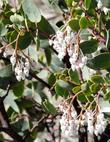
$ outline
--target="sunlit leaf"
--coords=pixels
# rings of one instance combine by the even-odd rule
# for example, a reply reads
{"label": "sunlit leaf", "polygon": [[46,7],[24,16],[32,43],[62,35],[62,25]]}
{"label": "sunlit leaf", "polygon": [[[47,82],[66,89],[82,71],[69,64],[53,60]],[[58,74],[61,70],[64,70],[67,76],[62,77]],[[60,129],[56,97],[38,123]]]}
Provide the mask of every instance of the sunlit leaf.
{"label": "sunlit leaf", "polygon": [[41,14],[37,6],[37,4],[36,6],[33,0],[23,0],[22,5],[23,10],[24,12],[27,16],[31,22],[40,22],[41,18]]}

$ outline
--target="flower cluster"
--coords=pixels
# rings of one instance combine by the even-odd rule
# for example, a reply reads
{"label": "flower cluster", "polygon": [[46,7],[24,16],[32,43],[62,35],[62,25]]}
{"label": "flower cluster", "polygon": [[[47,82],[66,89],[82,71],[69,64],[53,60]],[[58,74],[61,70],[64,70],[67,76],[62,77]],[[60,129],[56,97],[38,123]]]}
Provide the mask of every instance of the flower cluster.
{"label": "flower cluster", "polygon": [[69,107],[68,104],[64,103],[66,104],[60,105],[59,104],[59,108],[60,110],[63,114],[60,120],[61,128],[63,134],[70,136],[76,136],[78,135],[78,131],[80,127],[81,128],[85,126],[87,126],[88,130],[88,131],[91,135],[95,134],[97,136],[103,133],[106,127],[107,123],[104,117],[104,114],[101,112],[96,112],[98,113],[91,111],[93,110],[87,110],[83,113],[81,113],[78,117],[77,114],[74,108],[73,107]]}
{"label": "flower cluster", "polygon": [[97,4],[98,9],[99,9],[105,13],[106,15],[110,10],[110,9],[106,7],[104,7],[101,0],[97,0],[98,3]]}
{"label": "flower cluster", "polygon": [[73,33],[70,28],[68,25],[64,31],[59,30],[57,31],[55,36],[53,37],[54,38],[49,40],[50,45],[54,44],[53,45],[53,47],[58,53],[58,57],[61,61],[63,59],[66,54],[67,50],[67,48],[72,48],[74,43],[76,42],[76,33]]}
{"label": "flower cluster", "polygon": [[90,134],[94,134],[93,133],[97,136],[103,133],[106,127],[106,123],[107,125],[105,118],[104,119],[104,114],[101,112],[99,112],[95,114],[91,111],[86,111],[85,115],[86,115],[87,122],[88,126],[88,130]]}
{"label": "flower cluster", "polygon": [[29,59],[28,58],[24,58],[24,60],[22,59],[17,58],[16,55],[17,54],[12,53],[14,54],[10,57],[10,61],[15,72],[16,78],[18,81],[24,80],[26,76],[27,78],[29,75],[30,66]]}
{"label": "flower cluster", "polygon": [[[15,50],[11,52],[9,54],[9,52],[8,48],[1,48],[0,51],[0,55],[2,52],[3,56],[3,57],[7,58],[5,57],[10,57],[10,62],[12,65],[12,69],[14,70],[15,74],[17,80],[20,81],[26,79],[24,78],[29,76],[30,64],[29,58],[25,57],[27,56],[22,56],[21,54],[19,55]],[[13,52],[13,54],[11,53]]]}
{"label": "flower cluster", "polygon": [[83,68],[87,61],[87,57],[80,54],[80,57],[79,54],[76,52],[75,54],[74,50],[69,48],[67,51],[68,51],[68,55],[70,56],[69,62],[70,60],[71,67],[73,71],[76,69]]}
{"label": "flower cluster", "polygon": [[71,30],[72,29],[68,26],[67,26],[64,31],[59,30],[59,31],[56,32],[56,35],[49,40],[50,45],[53,45],[53,48],[57,51],[58,55],[58,57],[61,61],[65,56],[67,54],[68,54],[70,58],[69,61],[70,59],[71,68],[74,70],[79,68],[83,68],[87,61],[87,57],[82,54],[77,44],[77,34]]}
{"label": "flower cluster", "polygon": [[59,105],[59,108],[60,110],[63,114],[60,120],[60,122],[62,133],[68,136],[73,136],[73,137],[78,135],[78,131],[77,118],[77,114],[75,110],[73,109],[75,108],[70,107],[72,108],[69,108],[65,105]]}

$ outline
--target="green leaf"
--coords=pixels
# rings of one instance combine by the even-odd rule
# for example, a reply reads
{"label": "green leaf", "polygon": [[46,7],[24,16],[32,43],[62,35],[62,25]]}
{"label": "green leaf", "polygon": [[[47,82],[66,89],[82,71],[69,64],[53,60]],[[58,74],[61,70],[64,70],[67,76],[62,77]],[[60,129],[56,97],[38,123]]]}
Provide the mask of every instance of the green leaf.
{"label": "green leaf", "polygon": [[98,75],[95,75],[91,77],[91,81],[95,83],[99,83],[97,84],[104,83],[105,82],[102,76]]}
{"label": "green leaf", "polygon": [[110,91],[108,91],[105,95],[105,99],[109,100],[110,102]]}
{"label": "green leaf", "polygon": [[69,89],[69,84],[66,82],[62,80],[57,80],[57,82],[61,87]]}
{"label": "green leaf", "polygon": [[97,93],[100,89],[100,85],[95,83],[91,85],[90,88],[90,89],[93,94]]}
{"label": "green leaf", "polygon": [[66,89],[62,87],[58,84],[57,83],[55,87],[55,91],[57,95],[58,96],[67,97],[68,96],[68,92],[67,89]]}
{"label": "green leaf", "polygon": [[34,2],[33,0],[23,0],[22,5],[23,10],[26,15],[27,15],[28,19],[32,22],[40,22],[41,18],[41,14],[38,8]]}
{"label": "green leaf", "polygon": [[110,53],[102,53],[93,58],[89,60],[88,59],[87,65],[88,67],[96,70],[102,69],[106,69],[110,68]]}
{"label": "green leaf", "polygon": [[56,78],[53,72],[49,77],[48,79],[48,83],[52,86],[54,85],[56,81]]}
{"label": "green leaf", "polygon": [[68,7],[72,7],[73,0],[65,0],[66,3]]}
{"label": "green leaf", "polygon": [[14,130],[18,132],[22,132],[21,133],[24,131],[28,130],[30,127],[28,119],[27,119],[21,118],[23,119],[18,119],[18,121],[14,122],[12,125]]}
{"label": "green leaf", "polygon": [[79,24],[79,20],[77,19],[71,19],[68,23],[72,30],[74,31],[78,31],[80,28]]}
{"label": "green leaf", "polygon": [[37,75],[38,77],[43,79],[47,79],[49,71],[48,73],[48,70],[42,69]]}
{"label": "green leaf", "polygon": [[15,101],[16,97],[14,96],[12,92],[9,92],[8,96],[6,97],[4,101],[7,106],[7,107],[11,107],[15,112],[19,113],[20,111],[16,102]]}
{"label": "green leaf", "polygon": [[58,96],[66,97],[70,94],[69,93],[68,91],[70,87],[69,84],[62,80],[57,80],[55,88],[55,91]]}
{"label": "green leaf", "polygon": [[45,48],[44,52],[45,50],[46,61],[47,59],[47,64],[50,65],[51,63],[51,52],[50,48]]}
{"label": "green leaf", "polygon": [[40,40],[40,48],[43,48],[44,49],[49,47],[50,46],[48,40],[46,39],[42,39],[44,40]]}
{"label": "green leaf", "polygon": [[90,8],[91,0],[84,0],[84,5],[87,10]]}
{"label": "green leaf", "polygon": [[25,99],[27,100],[23,99],[22,100],[20,106],[22,103],[22,108],[27,109],[34,107],[33,106],[33,100],[31,100]]}
{"label": "green leaf", "polygon": [[29,122],[29,121],[25,119],[26,120],[22,119],[21,126],[23,127],[19,130],[24,131],[29,130],[30,127]]}
{"label": "green leaf", "polygon": [[78,93],[81,89],[81,87],[79,86],[77,86],[73,88],[72,91],[74,94]]}
{"label": "green leaf", "polygon": [[20,81],[22,82],[19,82],[13,86],[12,90],[13,90],[15,96],[17,97],[21,97],[23,95],[24,89],[24,81]]}
{"label": "green leaf", "polygon": [[90,54],[96,51],[98,47],[98,41],[94,39],[91,40],[82,42],[81,44],[80,42],[80,47],[84,55],[85,54]]}
{"label": "green leaf", "polygon": [[110,0],[101,0],[104,7],[110,8]]}
{"label": "green leaf", "polygon": [[71,68],[68,73],[69,73],[70,78],[73,82],[74,83],[78,85],[80,85],[80,81],[79,76],[77,71],[73,71]]}
{"label": "green leaf", "polygon": [[79,101],[83,103],[87,102],[87,99],[83,92],[79,92],[81,93],[78,93],[78,97],[77,97]]}
{"label": "green leaf", "polygon": [[54,115],[56,115],[58,113],[55,107],[47,100],[46,99],[43,103],[43,107],[45,110],[46,111],[51,114]]}
{"label": "green leaf", "polygon": [[39,32],[40,40],[41,38],[44,39],[48,39],[49,37],[49,35],[55,34],[55,31],[51,25],[45,18],[45,17],[42,16],[41,20],[38,24]]}
{"label": "green leaf", "polygon": [[23,16],[20,15],[15,13],[15,14],[10,16],[10,21],[15,24],[21,24],[22,23],[24,19]]}
{"label": "green leaf", "polygon": [[89,38],[90,34],[87,30],[88,29],[82,29],[80,33],[80,36],[82,40],[87,41],[88,41],[88,36]]}
{"label": "green leaf", "polygon": [[5,89],[6,89],[9,83],[14,81],[13,78],[13,73],[11,67],[11,65],[8,65],[0,69],[0,88]]}
{"label": "green leaf", "polygon": [[8,31],[8,30],[2,22],[0,20],[0,36],[5,36]]}
{"label": "green leaf", "polygon": [[1,69],[0,70],[0,77],[10,77],[12,73],[12,70],[11,65],[8,65],[6,66]]}
{"label": "green leaf", "polygon": [[[18,34],[16,30],[14,30],[7,33],[7,39],[9,43],[15,40],[16,39]],[[15,47],[15,43],[11,45],[13,46],[14,47]]]}
{"label": "green leaf", "polygon": [[81,90],[84,94],[88,96],[91,95],[90,86],[89,88],[89,83],[87,81],[85,84],[84,82],[81,86]]}
{"label": "green leaf", "polygon": [[31,58],[32,59],[37,62],[38,60],[38,54],[36,53],[38,53],[36,49],[36,48],[33,47],[33,45],[31,45],[28,47],[28,51]]}
{"label": "green leaf", "polygon": [[106,77],[104,77],[105,82],[108,84],[110,84],[110,74],[108,73],[107,72]]}
{"label": "green leaf", "polygon": [[88,27],[88,21],[86,17],[81,17],[80,21],[79,22],[80,28],[85,29]]}
{"label": "green leaf", "polygon": [[28,47],[30,45],[32,38],[31,34],[28,32],[27,32],[23,35],[25,36],[20,36],[19,41],[19,43],[18,44],[20,49],[24,49]]}

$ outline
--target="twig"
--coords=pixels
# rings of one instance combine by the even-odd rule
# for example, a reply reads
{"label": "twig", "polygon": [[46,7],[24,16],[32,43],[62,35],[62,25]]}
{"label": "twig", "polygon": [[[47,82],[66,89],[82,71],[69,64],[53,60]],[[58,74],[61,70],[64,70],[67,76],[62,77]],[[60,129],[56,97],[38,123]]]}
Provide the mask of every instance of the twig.
{"label": "twig", "polygon": [[2,100],[3,102],[8,95],[11,87],[11,84],[9,84],[7,90],[6,94],[2,97]]}
{"label": "twig", "polygon": [[36,125],[33,125],[35,126],[31,128],[30,133],[32,133],[37,126],[38,128],[38,124],[42,122],[47,118],[48,118],[48,115],[44,116],[38,121]]}
{"label": "twig", "polygon": [[51,89],[51,86],[46,82],[37,76],[34,72],[30,72],[30,75],[37,80],[44,84],[47,88]]}
{"label": "twig", "polygon": [[82,70],[79,68],[78,70],[78,74],[81,82],[83,83],[84,82]]}

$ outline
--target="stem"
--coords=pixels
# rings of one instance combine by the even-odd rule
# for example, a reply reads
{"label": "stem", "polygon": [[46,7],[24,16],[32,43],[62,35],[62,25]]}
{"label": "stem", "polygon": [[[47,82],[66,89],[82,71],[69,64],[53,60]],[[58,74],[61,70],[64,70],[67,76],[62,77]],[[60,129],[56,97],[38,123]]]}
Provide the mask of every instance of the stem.
{"label": "stem", "polygon": [[18,44],[19,36],[21,35],[18,34],[16,39],[15,52],[16,57],[17,56]]}
{"label": "stem", "polygon": [[82,70],[79,68],[78,70],[78,74],[81,82],[83,83],[84,82]]}

